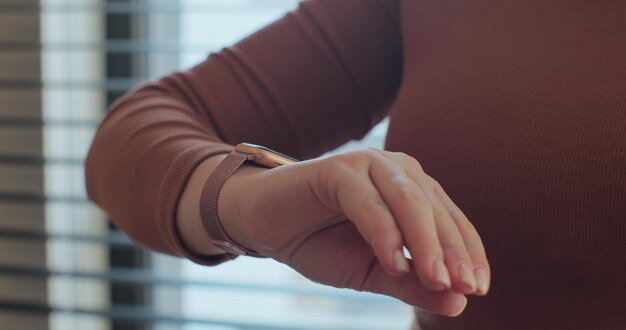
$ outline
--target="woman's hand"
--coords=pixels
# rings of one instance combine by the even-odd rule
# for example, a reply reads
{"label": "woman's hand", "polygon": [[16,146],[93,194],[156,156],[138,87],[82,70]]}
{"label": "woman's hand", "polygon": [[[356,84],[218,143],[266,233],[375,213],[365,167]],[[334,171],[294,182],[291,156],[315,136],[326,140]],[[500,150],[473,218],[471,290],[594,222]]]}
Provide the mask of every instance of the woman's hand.
{"label": "woman's hand", "polygon": [[[218,208],[225,229],[234,240],[245,246],[285,263],[313,281],[333,286],[380,293],[398,298],[410,304],[439,314],[458,315],[467,303],[463,294],[486,295],[490,280],[490,269],[480,237],[470,222],[434,179],[427,175],[415,159],[405,154],[369,149],[296,163],[269,170],[246,166],[228,180],[221,193]],[[407,246],[413,260],[406,260],[402,253],[402,246]]]}

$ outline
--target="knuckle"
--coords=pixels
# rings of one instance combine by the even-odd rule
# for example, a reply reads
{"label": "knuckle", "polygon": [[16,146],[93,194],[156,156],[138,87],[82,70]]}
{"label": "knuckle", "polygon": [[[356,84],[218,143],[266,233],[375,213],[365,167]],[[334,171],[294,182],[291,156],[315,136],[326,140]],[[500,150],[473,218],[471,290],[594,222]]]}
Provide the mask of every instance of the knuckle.
{"label": "knuckle", "polygon": [[468,265],[472,265],[473,264],[472,260],[469,255],[465,250],[464,247],[460,246],[457,244],[451,243],[453,244],[441,244],[445,252],[445,257],[453,264],[457,264],[464,263]]}
{"label": "knuckle", "polygon": [[430,176],[427,176],[427,180],[434,191],[438,193],[443,193],[444,191],[444,190],[440,183],[436,180]]}
{"label": "knuckle", "polygon": [[360,170],[367,169],[373,161],[373,160],[381,157],[381,150],[369,147],[368,149],[345,152],[332,155],[328,157],[329,162],[331,162],[334,167],[340,170],[347,170],[353,172],[356,170]]}
{"label": "knuckle", "polygon": [[445,250],[447,255],[451,257],[458,257],[464,254],[465,254],[465,249],[463,245],[458,240],[452,239],[445,239],[440,241],[440,244],[443,250]]}
{"label": "knuckle", "polygon": [[465,226],[464,222],[469,222],[469,220],[461,210],[457,207],[453,205],[452,209],[449,212],[452,218],[456,220],[458,225],[459,222],[460,224],[460,226],[463,227]]}
{"label": "knuckle", "polygon": [[423,169],[420,163],[413,157],[405,153],[399,151],[398,156],[403,162],[414,168],[420,172],[423,172]]}
{"label": "knuckle", "polygon": [[486,259],[481,259],[478,261],[473,263],[475,267],[480,267],[484,269],[487,273],[488,275],[488,277],[491,272],[491,270],[489,264]]}
{"label": "knuckle", "polygon": [[329,157],[325,167],[323,171],[323,176],[326,180],[337,183],[344,183],[348,180],[353,179],[355,174],[360,172],[359,169],[363,167],[361,161],[355,157],[348,155],[334,155]]}
{"label": "knuckle", "polygon": [[[431,203],[427,199],[421,198],[416,201],[413,201],[413,206],[420,216],[425,218],[428,219],[434,218],[434,211]],[[420,220],[425,220],[422,218],[420,218]]]}
{"label": "knuckle", "polygon": [[399,203],[406,204],[413,204],[419,208],[420,208],[424,207],[422,199],[419,197],[421,197],[415,189],[411,188],[402,188],[400,192],[398,193],[397,200]]}
{"label": "knuckle", "polygon": [[422,194],[419,187],[418,187],[407,179],[403,178],[397,178],[393,180],[396,182],[397,192],[397,197],[400,201],[407,202],[414,202],[422,200]]}
{"label": "knuckle", "polygon": [[329,162],[331,166],[335,171],[342,172],[346,170],[353,170],[360,165],[361,161],[356,157],[354,153],[341,153],[339,154],[333,155],[328,158]]}
{"label": "knuckle", "polygon": [[390,159],[403,164],[405,166],[416,170],[420,173],[425,173],[422,166],[417,159],[403,152],[398,152],[382,151],[385,153],[381,155],[383,155],[389,159]]}
{"label": "knuckle", "polygon": [[386,151],[385,151],[371,147],[369,147],[366,149],[358,151],[360,153],[366,158],[367,158],[370,163],[376,162],[386,158],[384,154],[388,152]]}
{"label": "knuckle", "polygon": [[463,216],[462,218],[461,216],[461,225],[464,230],[467,230],[471,232],[477,233],[477,231],[474,225],[470,220]]}
{"label": "knuckle", "polygon": [[449,212],[445,209],[441,207],[433,207],[433,213],[434,217],[438,219],[443,218],[448,218],[449,216]]}

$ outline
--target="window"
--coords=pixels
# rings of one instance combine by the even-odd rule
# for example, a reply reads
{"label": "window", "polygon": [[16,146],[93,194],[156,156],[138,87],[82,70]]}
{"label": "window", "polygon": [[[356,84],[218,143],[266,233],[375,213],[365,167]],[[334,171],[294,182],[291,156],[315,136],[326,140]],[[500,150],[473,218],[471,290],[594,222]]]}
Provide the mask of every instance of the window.
{"label": "window", "polygon": [[[0,320],[10,320],[16,329],[156,329],[160,330],[243,329],[407,329],[412,309],[388,297],[318,286],[286,267],[273,261],[244,258],[212,268],[142,250],[109,224],[105,215],[86,201],[82,172],[82,162],[98,122],[111,102],[125,91],[138,83],[196,63],[212,52],[229,45],[294,8],[298,0],[10,0],[0,3],[0,103],[0,164]],[[361,141],[348,143],[341,150],[383,145],[387,123],[382,123]]]}

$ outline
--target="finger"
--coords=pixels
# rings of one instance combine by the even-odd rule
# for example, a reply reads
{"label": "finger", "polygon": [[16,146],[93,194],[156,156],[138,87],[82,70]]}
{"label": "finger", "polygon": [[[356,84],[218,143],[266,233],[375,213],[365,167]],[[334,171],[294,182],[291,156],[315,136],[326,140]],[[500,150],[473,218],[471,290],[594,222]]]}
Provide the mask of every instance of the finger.
{"label": "finger", "polygon": [[368,276],[364,281],[361,290],[391,296],[401,300],[406,303],[432,313],[449,316],[458,316],[465,308],[467,304],[467,298],[462,294],[452,291],[435,291],[431,290],[418,281],[414,272],[406,276],[398,277],[392,277],[385,273],[378,264],[374,264]]}
{"label": "finger", "polygon": [[477,284],[475,278],[473,261],[465,245],[465,242],[456,223],[441,198],[433,188],[433,183],[439,184],[424,172],[420,164],[414,158],[402,153],[387,153],[386,157],[393,159],[405,169],[407,176],[411,178],[422,190],[432,205],[438,237],[444,252],[446,265],[452,279],[452,288],[457,291],[466,294],[475,293]]}
{"label": "finger", "polygon": [[337,197],[346,217],[352,221],[361,235],[372,248],[386,271],[396,275],[401,275],[409,272],[409,264],[402,252],[402,236],[389,210],[376,189],[369,180],[364,180],[362,175],[345,176],[338,186]]}
{"label": "finger", "polygon": [[437,229],[437,234],[445,256],[445,262],[452,279],[452,287],[455,291],[466,294],[476,293],[476,282],[474,274],[474,267],[472,259],[466,247],[456,222],[452,218],[440,197],[435,192],[432,187],[430,179],[425,173],[421,173],[413,167],[405,167],[406,172],[409,177],[418,184],[431,203],[435,220],[435,224]]}
{"label": "finger", "polygon": [[452,200],[443,189],[440,184],[433,179],[432,185],[435,192],[441,199],[458,228],[474,265],[474,273],[476,280],[478,295],[484,295],[488,292],[490,285],[490,281],[491,275],[490,268],[483,243],[476,229],[457,205]]}
{"label": "finger", "polygon": [[442,290],[450,287],[450,277],[443,262],[444,256],[437,235],[431,204],[418,186],[409,178],[405,174],[403,170],[392,161],[382,157],[376,161],[372,161],[370,168],[370,175],[383,200],[387,205],[400,229],[405,242],[412,257],[415,270],[424,285],[433,290]]}
{"label": "finger", "polygon": [[455,291],[466,294],[471,294],[476,292],[476,281],[473,270],[474,266],[471,258],[466,248],[462,237],[456,225],[447,212],[442,206],[435,206],[435,214],[438,235],[444,251],[445,261],[452,279],[452,287]]}

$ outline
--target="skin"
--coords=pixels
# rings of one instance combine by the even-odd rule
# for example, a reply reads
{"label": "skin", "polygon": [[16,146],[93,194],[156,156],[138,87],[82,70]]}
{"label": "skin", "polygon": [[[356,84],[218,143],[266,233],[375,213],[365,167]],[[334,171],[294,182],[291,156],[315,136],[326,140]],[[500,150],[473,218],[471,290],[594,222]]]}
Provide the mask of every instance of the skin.
{"label": "skin", "polygon": [[[289,266],[313,281],[331,286],[379,293],[397,298],[411,305],[434,313],[451,316],[460,315],[467,303],[466,294],[485,295],[489,289],[490,269],[480,237],[471,223],[435,180],[425,173],[417,160],[403,153],[395,153],[374,149],[366,149],[292,164],[269,170],[251,165],[244,165],[224,185],[218,203],[218,211],[225,230],[237,242]],[[177,226],[185,243],[196,253],[218,254],[223,252],[211,244],[210,238],[203,230],[198,209],[200,192],[211,171],[225,156],[221,155],[209,158],[195,170],[183,194],[178,209]],[[412,259],[401,257],[402,246],[408,247]]]}

